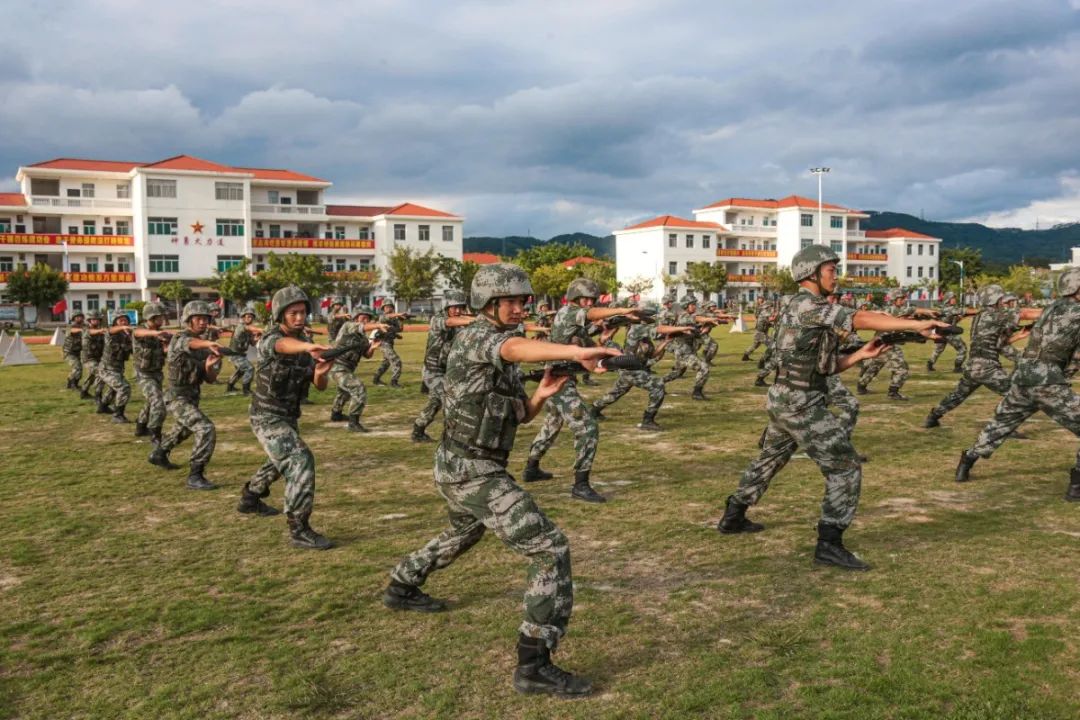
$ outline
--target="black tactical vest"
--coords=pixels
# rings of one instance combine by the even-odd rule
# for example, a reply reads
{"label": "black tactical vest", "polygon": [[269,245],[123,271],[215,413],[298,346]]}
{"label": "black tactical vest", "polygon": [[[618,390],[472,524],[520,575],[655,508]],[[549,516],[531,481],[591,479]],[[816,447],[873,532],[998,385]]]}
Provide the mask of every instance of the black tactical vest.
{"label": "black tactical vest", "polygon": [[241,323],[235,327],[230,342],[230,349],[239,352],[246,352],[251,344],[251,334],[247,327]]}
{"label": "black tactical vest", "polygon": [[840,338],[835,332],[828,328],[802,326],[791,307],[802,300],[802,294],[797,294],[785,307],[779,316],[776,344],[781,357],[777,382],[797,390],[823,392],[827,390],[826,376],[836,372]]}
{"label": "black tactical vest", "polygon": [[347,318],[335,316],[331,318],[328,324],[328,335],[330,340],[334,341],[347,320]]}
{"label": "black tactical vest", "polygon": [[[295,420],[301,416],[300,404],[304,385],[310,381],[314,361],[308,353],[284,354],[273,352],[269,359],[260,361],[255,373],[255,388],[250,412],[252,416],[265,415]],[[260,342],[276,343],[278,339],[286,337],[280,326],[276,326],[265,334]],[[303,336],[290,336],[303,342]]]}
{"label": "black tactical vest", "polygon": [[134,337],[133,342],[134,366],[137,371],[145,373],[154,373],[159,372],[163,369],[165,362],[165,356],[164,347],[161,340],[156,337]]}
{"label": "black tactical vest", "polygon": [[125,362],[132,353],[132,345],[131,336],[126,332],[112,334],[106,334],[102,359],[106,368],[123,372]]}
{"label": "black tactical vest", "polygon": [[209,354],[207,350],[195,350],[188,352],[184,352],[178,349],[178,340],[183,337],[192,338],[200,338],[189,330],[185,329],[176,334],[170,342],[167,358],[168,376],[172,395],[197,402],[201,394],[201,385],[205,378],[205,361]]}
{"label": "black tactical vest", "polygon": [[91,335],[87,328],[82,331],[81,356],[82,360],[98,361],[101,359],[104,348],[104,334]]}
{"label": "black tactical vest", "polygon": [[350,372],[354,372],[358,364],[368,349],[370,344],[367,338],[363,333],[363,326],[357,323],[348,323],[339,332],[337,347],[341,347],[346,345],[351,346],[355,345],[356,349],[340,355],[334,359],[334,364],[345,369]]}
{"label": "black tactical vest", "polygon": [[[64,356],[73,355],[77,356],[80,354],[82,345],[82,333],[73,333],[69,332],[66,336],[62,347],[62,351]],[[85,331],[85,328],[80,328],[84,331]]]}
{"label": "black tactical vest", "polygon": [[1043,311],[1034,324],[1022,357],[1027,359],[1049,364],[1065,369],[1071,361],[1074,350],[1074,335],[1057,326],[1064,321],[1062,310],[1074,302],[1066,297],[1056,301]]}

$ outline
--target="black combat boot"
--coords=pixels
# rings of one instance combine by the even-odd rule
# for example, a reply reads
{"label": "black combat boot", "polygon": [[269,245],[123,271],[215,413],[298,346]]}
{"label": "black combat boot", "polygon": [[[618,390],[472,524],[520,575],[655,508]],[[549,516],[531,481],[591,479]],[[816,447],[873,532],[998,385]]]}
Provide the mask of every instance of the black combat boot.
{"label": "black combat boot", "polygon": [[606,498],[595,491],[590,484],[589,479],[590,471],[577,471],[575,474],[575,481],[571,491],[571,497],[593,503],[602,503],[606,502]]}
{"label": "black combat boot", "polygon": [[963,366],[960,361],[956,361],[953,368],[952,373],[963,373]]}
{"label": "black combat boot", "polygon": [[124,424],[129,423],[129,421],[124,414],[125,406],[117,406],[113,412],[112,422],[119,424]]}
{"label": "black combat boot", "polygon": [[251,393],[251,382],[247,382],[242,384],[242,396],[249,396]]}
{"label": "black combat boot", "polygon": [[360,423],[358,414],[348,416],[347,431],[351,432],[366,433],[370,431],[365,426]]}
{"label": "black combat boot", "polygon": [[426,428],[414,423],[411,438],[412,442],[419,443],[434,442],[433,438],[426,433]]}
{"label": "black combat boot", "polygon": [[186,488],[194,490],[210,490],[217,489],[219,486],[206,479],[204,475],[205,465],[201,464],[191,463],[189,475],[186,482]]}
{"label": "black combat boot", "polygon": [[330,422],[342,422],[347,419],[345,415],[340,411],[332,410],[330,417]]}
{"label": "black combat boot", "polygon": [[149,455],[148,460],[149,463],[167,470],[174,470],[179,469],[179,466],[171,462],[167,452],[162,449],[159,443]]}
{"label": "black combat boot", "polygon": [[942,417],[933,411],[931,411],[928,415],[926,419],[924,420],[923,427],[928,429],[935,428],[940,426],[940,418]]}
{"label": "black combat boot", "polygon": [[249,484],[245,483],[242,492],[241,498],[237,508],[238,512],[246,514],[256,514],[260,516],[271,516],[280,514],[280,511],[270,506],[263,502],[262,498],[269,496],[269,488],[265,489],[262,493],[255,493],[249,489]]}
{"label": "black combat boot", "polygon": [[97,401],[96,414],[109,414],[112,412],[108,404],[98,397]]}
{"label": "black combat boot", "polygon": [[76,381],[70,378],[66,382],[66,389],[69,390],[76,389],[78,386]]}
{"label": "black combat boot", "polygon": [[583,696],[592,693],[592,685],[589,680],[566,671],[553,664],[550,657],[550,650],[543,639],[520,635],[517,648],[518,656],[518,664],[513,677],[513,687],[519,692],[525,694],[549,694],[559,696]]}
{"label": "black combat boot", "polygon": [[856,391],[857,395],[864,395],[868,394],[868,389],[866,385],[861,384],[857,384]]}
{"label": "black combat boot", "polygon": [[591,414],[594,419],[598,421],[605,421],[609,419],[603,414],[603,409],[594,403],[591,407]]}
{"label": "black combat boot", "polygon": [[334,543],[310,527],[309,521],[310,513],[301,515],[287,512],[286,516],[293,547],[306,549],[325,550],[334,547]]}
{"label": "black combat boot", "polygon": [[401,388],[404,386],[400,384],[398,379],[391,379],[389,386],[395,388]]}
{"label": "black combat boot", "polygon": [[692,393],[691,398],[698,401],[704,401],[708,400],[703,391],[703,387],[695,386]]}
{"label": "black combat boot", "polygon": [[228,394],[236,393],[236,389],[234,381],[230,381],[227,383],[226,392]]}
{"label": "black combat boot", "polygon": [[902,395],[899,390],[899,386],[890,386],[889,388],[887,398],[895,400],[906,401],[910,399],[906,396]]}
{"label": "black combat boot", "polygon": [[142,437],[149,436],[150,432],[145,423],[140,422],[136,420],[134,431],[134,437]]}
{"label": "black combat boot", "polygon": [[980,456],[966,451],[962,451],[961,457],[956,469],[955,476],[956,482],[966,482],[970,480],[970,471]]}
{"label": "black combat boot", "polygon": [[754,387],[769,387],[768,383],[765,382],[764,378],[761,377],[757,377],[754,383]]}
{"label": "black combat boot", "polygon": [[1070,482],[1064,498],[1068,501],[1076,502],[1080,501],[1080,468],[1074,468],[1070,470]]}
{"label": "black combat boot", "polygon": [[749,362],[751,359],[748,353],[744,353],[741,358],[741,361],[745,362]]}
{"label": "black combat boot", "polygon": [[156,448],[160,446],[162,439],[162,427],[157,427],[155,428],[148,428],[152,444]]}
{"label": "black combat boot", "polygon": [[81,390],[79,397],[83,400],[87,400],[92,398],[93,396],[89,393],[88,389],[84,387]]}
{"label": "black combat boot", "polygon": [[745,515],[749,506],[735,500],[733,496],[728,496],[724,516],[718,523],[717,530],[723,534],[750,533],[759,532],[765,529],[764,525],[748,520]]}
{"label": "black combat boot", "polygon": [[644,411],[642,422],[637,425],[637,429],[649,431],[661,431],[662,429],[655,421],[656,412]]}
{"label": "black combat boot", "polygon": [[843,529],[836,526],[819,522],[818,527],[818,540],[814,556],[814,563],[821,565],[831,565],[851,570],[869,570],[870,566],[846,549],[842,542]]}
{"label": "black combat boot", "polygon": [[529,458],[523,473],[523,482],[532,482],[552,479],[555,475],[541,469],[539,465],[540,459]]}
{"label": "black combat boot", "polygon": [[934,371],[935,369],[934,364],[932,361],[928,360],[926,363],[926,369],[929,371]]}
{"label": "black combat boot", "polygon": [[433,598],[422,591],[416,586],[404,584],[392,579],[383,594],[383,603],[387,608],[423,612],[437,612],[444,611],[447,607],[444,601]]}
{"label": "black combat boot", "polygon": [[385,385],[381,378],[381,374],[376,374],[373,379],[373,384],[383,386]]}

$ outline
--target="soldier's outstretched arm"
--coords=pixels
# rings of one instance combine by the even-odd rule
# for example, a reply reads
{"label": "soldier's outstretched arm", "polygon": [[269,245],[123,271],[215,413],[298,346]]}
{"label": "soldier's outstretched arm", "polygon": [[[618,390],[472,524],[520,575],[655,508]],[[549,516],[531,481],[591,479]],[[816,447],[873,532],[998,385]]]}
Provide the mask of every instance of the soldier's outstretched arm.
{"label": "soldier's outstretched arm", "polygon": [[603,320],[611,317],[623,315],[638,317],[634,308],[598,308],[594,307],[588,309],[587,315],[587,319],[591,321]]}
{"label": "soldier's outstretched arm", "polygon": [[309,342],[290,337],[282,337],[275,342],[274,347],[276,353],[290,355],[310,353],[317,358],[319,354],[324,351],[329,350],[329,346]]}
{"label": "soldier's outstretched arm", "polygon": [[152,330],[148,328],[140,328],[134,328],[134,336],[138,338],[147,337],[159,337],[164,334],[170,334],[166,331],[162,330]]}
{"label": "soldier's outstretched arm", "polygon": [[514,363],[534,363],[564,360],[578,362],[591,372],[599,372],[603,370],[596,367],[596,363],[603,357],[620,355],[620,352],[612,348],[594,347],[587,348],[573,345],[566,345],[518,337],[512,337],[503,342],[500,348],[500,355],[503,360]]}
{"label": "soldier's outstretched arm", "polygon": [[1037,308],[1034,307],[1030,308],[1021,308],[1019,314],[1020,321],[1028,321],[1037,319],[1043,312],[1043,308]]}
{"label": "soldier's outstretched arm", "polygon": [[877,357],[892,347],[880,341],[880,339],[876,339],[868,342],[853,352],[841,355],[838,360],[837,367],[837,372],[841,372],[866,359],[871,359]]}
{"label": "soldier's outstretched arm", "polygon": [[895,317],[888,314],[872,311],[856,311],[852,319],[855,330],[894,331],[914,331],[929,337],[933,334],[931,330],[935,327],[949,327],[948,323],[935,320],[918,320]]}
{"label": "soldier's outstretched arm", "polygon": [[476,320],[476,316],[458,316],[456,317],[450,317],[446,318],[446,327],[462,327],[470,324]]}

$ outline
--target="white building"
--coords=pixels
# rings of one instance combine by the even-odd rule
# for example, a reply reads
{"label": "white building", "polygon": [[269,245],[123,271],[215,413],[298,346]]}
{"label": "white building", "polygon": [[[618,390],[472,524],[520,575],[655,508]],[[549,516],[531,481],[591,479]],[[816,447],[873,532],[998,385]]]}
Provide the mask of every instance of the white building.
{"label": "white building", "polygon": [[152,163],[58,159],[18,168],[19,193],[0,193],[0,294],[8,273],[18,267],[44,263],[67,273],[70,284],[68,304],[70,310],[115,309],[130,301],[151,299],[160,283],[178,280],[192,287],[195,297],[217,297],[210,288],[201,287],[199,281],[248,258],[255,273],[265,269],[268,252],[318,255],[327,273],[379,270],[385,282],[387,258],[395,246],[404,245],[462,260],[463,217],[409,203],[392,206],[356,206],[328,204],[325,193],[331,182],[289,170],[231,167],[183,155]]}
{"label": "white building", "polygon": [[[794,195],[781,199],[727,198],[693,211],[694,221],[667,215],[615,231],[618,280],[624,282],[641,275],[655,279],[651,297],[662,295],[661,274],[680,275],[686,271],[686,262],[723,262],[728,272],[727,297],[750,301],[762,292],[761,276],[765,269],[788,267],[799,249],[817,243],[830,246],[841,258],[840,273],[867,286],[882,284],[887,276],[895,278],[902,286],[916,285],[924,279],[936,280],[940,240],[897,228],[884,231],[865,231],[860,223],[868,214],[826,202],[819,207],[816,200]],[[711,252],[704,252],[702,241],[710,243]]]}

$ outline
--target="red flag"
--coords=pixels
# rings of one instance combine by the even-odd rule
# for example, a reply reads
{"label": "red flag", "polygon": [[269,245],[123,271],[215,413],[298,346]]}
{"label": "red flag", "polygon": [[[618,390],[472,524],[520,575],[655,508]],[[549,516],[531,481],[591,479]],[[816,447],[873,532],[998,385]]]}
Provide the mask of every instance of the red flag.
{"label": "red flag", "polygon": [[269,301],[265,303],[265,308],[268,312],[271,311],[272,307],[272,302]]}
{"label": "red flag", "polygon": [[53,305],[51,309],[53,314],[57,315],[61,314],[66,311],[67,307],[66,299],[62,299]]}
{"label": "red flag", "polygon": [[376,309],[382,308],[381,307],[383,303],[383,298],[381,297],[377,297],[373,304],[373,308]]}
{"label": "red flag", "polygon": [[224,309],[224,301],[223,297],[218,296],[220,297],[215,301],[214,301],[220,308]]}
{"label": "red flag", "polygon": [[320,303],[320,308],[324,309],[330,307],[331,303],[331,302],[330,298],[324,298]]}

